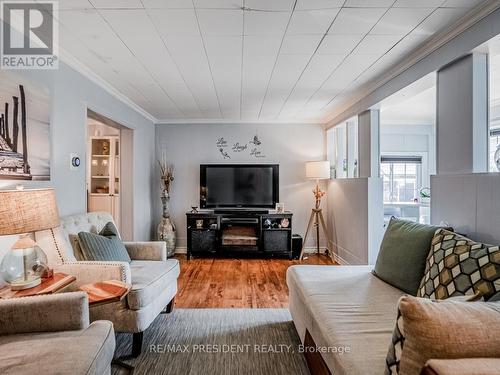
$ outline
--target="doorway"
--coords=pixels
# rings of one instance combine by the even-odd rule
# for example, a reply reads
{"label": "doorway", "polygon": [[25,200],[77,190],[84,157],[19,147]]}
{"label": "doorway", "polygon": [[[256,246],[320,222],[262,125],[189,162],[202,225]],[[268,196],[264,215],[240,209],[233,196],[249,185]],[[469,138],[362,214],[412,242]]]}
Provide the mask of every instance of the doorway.
{"label": "doorway", "polygon": [[132,151],[127,149],[132,147],[132,131],[118,123],[91,110],[87,110],[87,158],[86,162],[87,168],[86,180],[87,200],[87,212],[107,212],[111,214],[118,229],[125,240],[133,239],[132,226],[132,206],[131,181],[128,177],[131,168],[129,163]]}

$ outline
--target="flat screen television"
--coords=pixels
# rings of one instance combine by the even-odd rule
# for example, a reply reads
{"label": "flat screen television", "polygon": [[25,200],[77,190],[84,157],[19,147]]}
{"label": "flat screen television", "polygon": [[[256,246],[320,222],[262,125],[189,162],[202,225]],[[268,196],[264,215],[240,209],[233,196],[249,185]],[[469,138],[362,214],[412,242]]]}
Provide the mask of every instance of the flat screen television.
{"label": "flat screen television", "polygon": [[279,199],[279,164],[202,164],[200,167],[200,208],[274,208]]}

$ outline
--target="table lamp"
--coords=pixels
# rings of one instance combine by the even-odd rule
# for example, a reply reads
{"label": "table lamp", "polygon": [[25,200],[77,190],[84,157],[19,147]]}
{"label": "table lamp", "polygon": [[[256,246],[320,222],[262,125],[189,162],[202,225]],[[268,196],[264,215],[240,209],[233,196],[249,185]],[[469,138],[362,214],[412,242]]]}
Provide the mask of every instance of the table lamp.
{"label": "table lamp", "polygon": [[306,163],[306,178],[316,180],[316,187],[312,190],[315,198],[315,206],[312,210],[303,243],[303,245],[299,259],[302,260],[304,255],[305,245],[311,229],[314,226],[316,230],[316,240],[317,252],[320,253],[319,228],[320,222],[325,235],[327,234],[326,225],[322,214],[322,210],[320,207],[321,199],[326,193],[319,188],[319,180],[324,179],[330,179],[330,161],[312,161]]}
{"label": "table lamp", "polygon": [[31,190],[0,190],[0,236],[7,235],[22,234],[2,260],[0,267],[0,273],[4,279],[10,286],[12,290],[21,290],[31,288],[41,283],[41,276],[47,267],[47,258],[45,254],[32,238],[29,233],[53,228],[59,226],[59,217],[53,189],[35,189]]}

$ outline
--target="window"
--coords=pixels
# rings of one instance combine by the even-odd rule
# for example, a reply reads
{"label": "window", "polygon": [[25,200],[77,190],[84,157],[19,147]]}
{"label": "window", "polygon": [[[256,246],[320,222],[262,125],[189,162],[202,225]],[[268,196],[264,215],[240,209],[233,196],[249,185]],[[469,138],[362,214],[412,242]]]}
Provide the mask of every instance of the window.
{"label": "window", "polygon": [[383,184],[384,202],[412,202],[419,197],[419,192],[422,187],[422,156],[382,156],[381,161],[381,173],[383,180]]}

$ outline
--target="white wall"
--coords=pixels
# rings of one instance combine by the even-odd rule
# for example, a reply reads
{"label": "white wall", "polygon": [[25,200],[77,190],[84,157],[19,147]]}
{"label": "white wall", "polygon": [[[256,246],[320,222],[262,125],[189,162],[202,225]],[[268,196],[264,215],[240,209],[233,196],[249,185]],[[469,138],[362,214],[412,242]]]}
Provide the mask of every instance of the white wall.
{"label": "white wall", "polygon": [[[320,125],[274,124],[226,124],[179,124],[177,125],[156,125],[157,156],[161,157],[162,150],[166,151],[168,161],[174,165],[174,177],[171,204],[171,212],[177,228],[177,246],[182,248],[186,247],[186,226],[185,213],[191,210],[191,206],[199,206],[199,165],[203,163],[278,163],[280,167],[280,201],[285,203],[285,208],[294,213],[293,232],[304,235],[307,223],[314,200],[312,192],[314,181],[308,181],[305,177],[305,162],[311,160],[325,160],[324,130]],[[237,154],[229,151],[231,159],[224,160],[216,146],[216,140],[221,137],[225,138],[231,147],[236,141],[245,144],[257,134],[262,142],[261,149],[266,158],[256,158],[249,155],[248,151]],[[155,223],[158,223],[161,213],[159,170],[156,171],[154,188],[156,192],[154,198]]]}
{"label": "white wall", "polygon": [[383,225],[382,178],[369,178],[334,179],[329,182],[327,200],[328,212],[327,225],[331,234],[330,246],[338,257],[340,262],[350,264],[375,264],[383,232]]}
{"label": "white wall", "polygon": [[411,155],[422,156],[422,186],[426,187],[430,187],[430,175],[435,174],[435,159],[436,155],[435,148],[435,129],[433,124],[409,125],[383,124],[383,114],[382,112],[381,117],[382,123],[380,129],[380,143],[381,155]]}
{"label": "white wall", "polygon": [[[151,184],[154,159],[154,124],[143,116],[80,74],[60,62],[59,70],[52,71],[21,71],[14,73],[1,71],[0,75],[15,74],[20,83],[33,82],[44,86],[50,91],[51,101],[50,115],[51,125],[51,182],[24,182],[25,188],[48,187],[55,187],[59,211],[62,216],[79,213],[86,211],[86,200],[85,167],[87,107],[134,130],[133,152],[134,168],[133,178],[134,188],[134,240],[148,240],[151,234]],[[75,153],[81,156],[82,164],[78,171],[71,171],[69,167],[70,161],[70,153]],[[14,188],[20,181],[0,181],[0,189]],[[0,250],[4,251],[9,248],[8,243],[13,241],[5,237],[0,239]]]}
{"label": "white wall", "polygon": [[464,234],[472,239],[496,245],[500,244],[500,202],[500,173],[482,173],[480,174],[448,175],[431,176],[431,185],[433,197],[439,197],[431,200],[431,213],[432,223],[446,222],[458,232]]}

